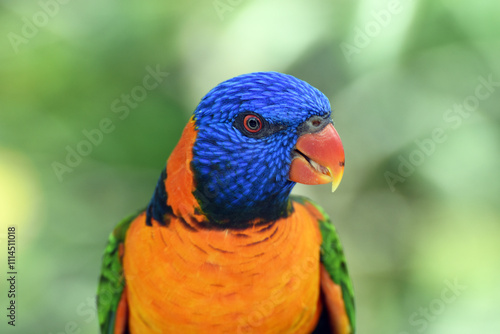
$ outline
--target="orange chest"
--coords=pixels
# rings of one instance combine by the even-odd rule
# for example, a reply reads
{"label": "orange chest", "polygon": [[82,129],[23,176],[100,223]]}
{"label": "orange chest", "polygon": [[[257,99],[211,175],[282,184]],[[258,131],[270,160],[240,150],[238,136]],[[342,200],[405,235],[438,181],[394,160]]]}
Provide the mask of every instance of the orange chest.
{"label": "orange chest", "polygon": [[262,226],[240,231],[224,230],[204,230],[192,231],[176,219],[172,219],[168,227],[156,225],[146,227],[143,214],[135,220],[128,231],[125,247],[124,266],[130,314],[130,327],[133,333],[308,333],[314,328],[321,306],[319,302],[319,252],[321,237],[316,223],[302,205],[295,203],[295,211],[291,216],[268,226]]}

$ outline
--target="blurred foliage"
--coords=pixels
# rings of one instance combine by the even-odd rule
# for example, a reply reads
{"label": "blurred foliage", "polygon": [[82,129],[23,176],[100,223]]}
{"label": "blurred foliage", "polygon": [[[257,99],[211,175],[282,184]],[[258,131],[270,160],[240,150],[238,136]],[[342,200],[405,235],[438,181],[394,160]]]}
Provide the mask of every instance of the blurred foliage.
{"label": "blurred foliage", "polygon": [[[343,139],[347,158],[344,180],[335,194],[329,194],[329,186],[297,186],[295,191],[318,200],[335,221],[345,247],[357,297],[359,333],[437,334],[496,333],[500,328],[500,287],[497,282],[500,275],[500,178],[495,174],[500,168],[500,85],[485,87],[482,79],[500,82],[499,1],[454,2],[450,0],[362,1],[190,1],[186,2],[92,1],[83,2],[50,0],[19,2],[4,0],[0,2],[0,156],[0,239],[4,245],[6,225],[18,225],[18,333],[97,333],[93,300],[100,267],[100,258],[109,232],[119,220],[147,204],[158,176],[193,109],[208,90],[221,81],[245,72],[272,70],[292,74],[316,86],[329,97],[335,112],[336,126]],[[109,119],[114,127],[73,169],[57,177],[53,163],[64,163],[68,153],[86,139],[83,131],[95,130],[103,119]],[[150,66],[170,74],[123,118],[113,110],[113,102],[141,86]],[[443,291],[455,280],[465,287],[451,302],[443,301]],[[8,287],[2,278],[0,285],[2,305]],[[458,113],[456,105],[469,106],[470,112]],[[439,142],[433,139],[435,129],[443,133]],[[473,100],[478,90],[489,97]],[[5,317],[1,323],[2,333],[7,326]],[[6,256],[2,253],[2,274]]]}

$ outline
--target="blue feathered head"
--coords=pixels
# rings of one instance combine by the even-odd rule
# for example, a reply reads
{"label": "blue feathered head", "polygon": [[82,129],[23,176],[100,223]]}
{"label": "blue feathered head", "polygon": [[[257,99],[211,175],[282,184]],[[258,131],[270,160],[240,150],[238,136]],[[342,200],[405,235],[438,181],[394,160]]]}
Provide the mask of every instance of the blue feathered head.
{"label": "blue feathered head", "polygon": [[[273,72],[258,72],[238,76],[221,83],[211,90],[201,101],[194,113],[197,135],[193,149],[192,167],[196,186],[195,195],[204,213],[213,220],[220,223],[230,222],[237,225],[256,219],[267,220],[276,219],[287,214],[289,210],[288,197],[296,182],[313,184],[330,182],[335,178],[332,168],[343,167],[343,154],[336,154],[334,162],[322,163],[324,154],[314,150],[323,145],[331,145],[332,140],[339,141],[332,149],[337,149],[341,142],[332,125],[330,104],[325,95],[307,83],[289,75]],[[326,138],[324,133],[331,137],[333,131],[336,138]],[[302,136],[304,144],[299,145]],[[333,163],[338,166],[326,166]],[[319,150],[328,151],[327,147]]]}

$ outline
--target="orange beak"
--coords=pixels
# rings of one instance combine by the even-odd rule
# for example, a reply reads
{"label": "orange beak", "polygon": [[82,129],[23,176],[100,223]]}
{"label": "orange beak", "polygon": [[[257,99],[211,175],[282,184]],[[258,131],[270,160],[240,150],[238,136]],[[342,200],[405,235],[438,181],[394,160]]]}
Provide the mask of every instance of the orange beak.
{"label": "orange beak", "polygon": [[332,192],[336,190],[343,176],[345,158],[344,151],[341,140],[332,123],[330,123],[320,131],[315,133],[306,133],[298,138],[293,155],[289,175],[289,180],[294,182],[312,185],[332,182]]}

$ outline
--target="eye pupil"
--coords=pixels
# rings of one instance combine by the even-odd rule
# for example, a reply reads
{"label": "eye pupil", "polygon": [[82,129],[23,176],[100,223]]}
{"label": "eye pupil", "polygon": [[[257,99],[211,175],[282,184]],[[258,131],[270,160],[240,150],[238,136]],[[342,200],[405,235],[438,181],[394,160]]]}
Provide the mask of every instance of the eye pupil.
{"label": "eye pupil", "polygon": [[244,119],[244,126],[246,130],[252,133],[256,133],[260,131],[262,128],[262,123],[261,119],[254,115],[246,115]]}
{"label": "eye pupil", "polygon": [[250,129],[257,129],[258,127],[258,121],[253,118],[248,121],[248,125]]}

